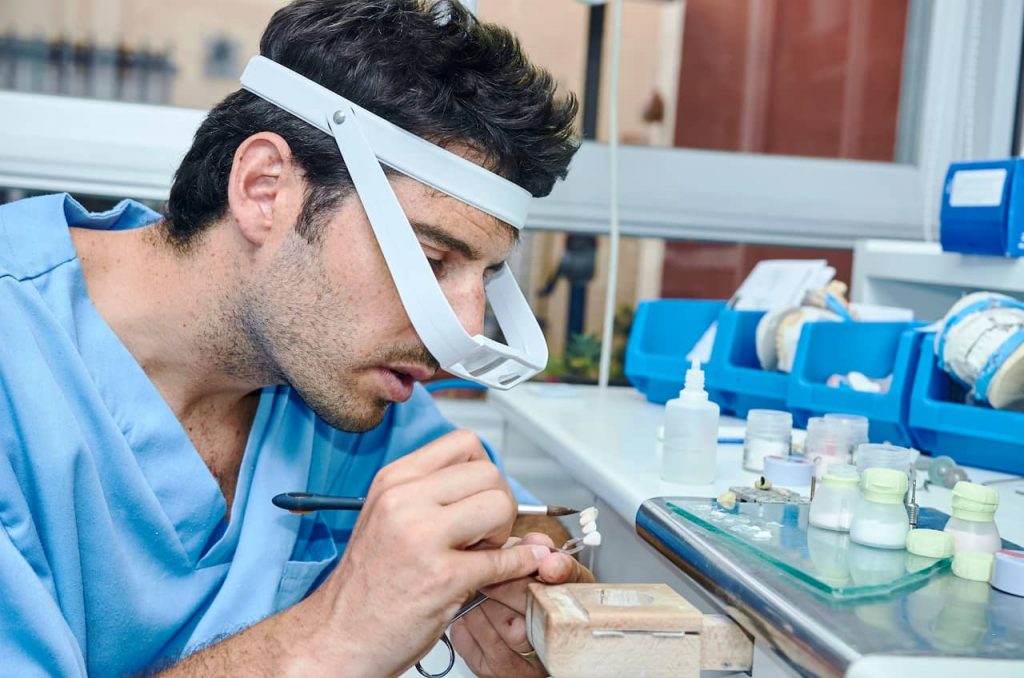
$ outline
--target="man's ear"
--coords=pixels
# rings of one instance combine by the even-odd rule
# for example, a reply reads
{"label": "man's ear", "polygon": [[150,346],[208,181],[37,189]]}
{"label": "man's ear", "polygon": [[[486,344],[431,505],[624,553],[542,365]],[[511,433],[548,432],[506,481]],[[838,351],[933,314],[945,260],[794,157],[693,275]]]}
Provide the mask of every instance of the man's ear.
{"label": "man's ear", "polygon": [[290,213],[301,206],[302,189],[298,175],[293,169],[291,151],[286,141],[278,135],[270,132],[260,132],[245,139],[236,150],[228,183],[228,203],[231,215],[240,235],[253,245],[258,247],[265,243],[274,231],[276,225],[293,223],[295,217]]}

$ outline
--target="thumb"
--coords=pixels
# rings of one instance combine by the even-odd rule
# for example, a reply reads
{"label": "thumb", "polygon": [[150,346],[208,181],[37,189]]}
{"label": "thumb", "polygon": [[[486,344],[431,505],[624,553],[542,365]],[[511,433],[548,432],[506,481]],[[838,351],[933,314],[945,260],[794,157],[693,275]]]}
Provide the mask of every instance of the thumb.
{"label": "thumb", "polygon": [[534,544],[532,545],[517,545],[507,548],[483,550],[463,553],[475,559],[471,571],[476,573],[477,580],[473,584],[476,589],[495,584],[532,575],[537,572],[540,562],[552,552],[548,547]]}

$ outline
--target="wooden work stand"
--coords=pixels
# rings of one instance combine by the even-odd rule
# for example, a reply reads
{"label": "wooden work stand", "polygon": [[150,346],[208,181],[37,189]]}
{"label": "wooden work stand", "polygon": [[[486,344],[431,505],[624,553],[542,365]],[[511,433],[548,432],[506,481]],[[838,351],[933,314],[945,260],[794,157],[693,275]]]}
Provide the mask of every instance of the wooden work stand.
{"label": "wooden work stand", "polygon": [[749,671],[752,661],[752,643],[749,637],[725,616],[703,614],[666,584],[572,584],[558,585],[530,584],[527,611],[527,632],[530,641],[552,677],[559,678],[643,675],[650,678],[699,676],[701,670]]}

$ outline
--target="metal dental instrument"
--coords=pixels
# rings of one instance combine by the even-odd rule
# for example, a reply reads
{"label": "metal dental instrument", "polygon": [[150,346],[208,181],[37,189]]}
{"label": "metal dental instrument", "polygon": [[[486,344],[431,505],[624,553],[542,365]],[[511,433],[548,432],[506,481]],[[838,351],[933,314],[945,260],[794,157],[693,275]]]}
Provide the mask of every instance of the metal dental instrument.
{"label": "metal dental instrument", "polygon": [[[365,502],[365,497],[343,497],[301,492],[290,492],[276,495],[272,500],[275,506],[292,512],[301,513],[322,510],[360,510]],[[565,516],[579,513],[579,510],[563,506],[553,505],[539,505],[519,504],[517,515],[523,516],[530,515]]]}
{"label": "metal dental instrument", "polygon": [[[448,674],[454,666],[455,660],[455,652],[445,630],[439,638],[449,651],[449,662],[447,667],[441,672],[433,674],[425,670],[419,662],[414,666],[421,675],[427,678],[442,678]],[[475,596],[461,607],[459,609],[449,622],[449,626],[469,612],[488,600],[488,596],[479,592]],[[552,551],[572,555],[579,553],[586,547],[581,538],[572,538],[565,542],[560,548],[550,547]]]}

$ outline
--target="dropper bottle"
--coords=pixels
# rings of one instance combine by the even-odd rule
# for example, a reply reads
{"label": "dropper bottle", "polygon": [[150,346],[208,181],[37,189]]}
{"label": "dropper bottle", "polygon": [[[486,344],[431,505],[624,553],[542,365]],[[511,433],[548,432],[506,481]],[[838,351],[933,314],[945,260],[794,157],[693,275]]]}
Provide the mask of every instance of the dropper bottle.
{"label": "dropper bottle", "polygon": [[708,399],[708,395],[704,388],[704,375],[699,360],[694,360],[686,373],[684,389],[680,392],[679,397],[666,402],[664,429],[662,469],[662,478],[672,482],[690,484],[710,484],[714,480],[717,449],[719,414],[719,406]]}

